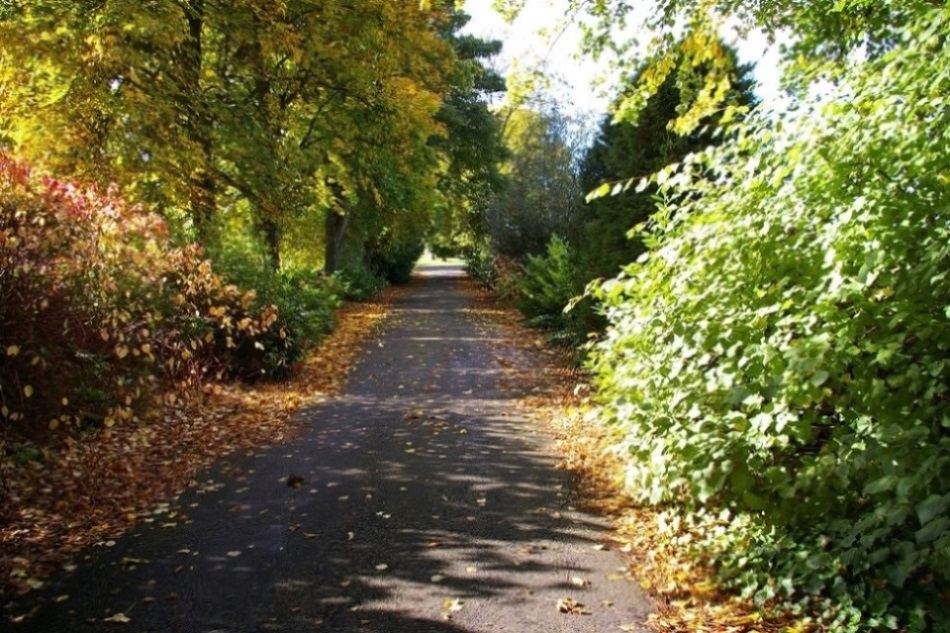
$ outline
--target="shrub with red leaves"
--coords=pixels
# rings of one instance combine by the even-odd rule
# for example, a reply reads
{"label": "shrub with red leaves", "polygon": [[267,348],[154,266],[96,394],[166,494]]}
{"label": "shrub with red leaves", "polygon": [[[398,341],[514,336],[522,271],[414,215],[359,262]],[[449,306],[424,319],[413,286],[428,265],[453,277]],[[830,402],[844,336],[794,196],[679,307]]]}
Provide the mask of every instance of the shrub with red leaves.
{"label": "shrub with red leaves", "polygon": [[29,167],[0,155],[0,423],[4,436],[38,438],[58,429],[143,420],[157,397],[175,397],[206,380],[240,372],[233,349],[263,348],[265,339],[271,346],[286,339],[274,306],[255,308],[255,294],[225,283],[196,245],[173,246],[162,218],[125,203],[114,190],[103,191],[35,174]]}

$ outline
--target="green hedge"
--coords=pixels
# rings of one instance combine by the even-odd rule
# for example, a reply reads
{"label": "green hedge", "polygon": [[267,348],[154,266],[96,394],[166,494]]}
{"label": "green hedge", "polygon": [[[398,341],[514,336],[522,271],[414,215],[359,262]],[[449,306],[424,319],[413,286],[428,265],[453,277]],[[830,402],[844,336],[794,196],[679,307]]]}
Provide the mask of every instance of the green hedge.
{"label": "green hedge", "polygon": [[857,65],[828,97],[781,120],[760,119],[727,145],[655,176],[665,198],[651,236],[655,248],[621,277],[602,286],[599,295],[608,308],[610,327],[592,362],[605,420],[624,429],[628,491],[641,503],[677,505],[699,517],[727,518],[732,528],[709,531],[706,543],[730,582],[763,603],[777,599],[819,610],[826,625],[835,631],[948,630],[950,578],[950,156],[950,49],[942,42],[950,24],[947,10],[939,10],[883,56]]}

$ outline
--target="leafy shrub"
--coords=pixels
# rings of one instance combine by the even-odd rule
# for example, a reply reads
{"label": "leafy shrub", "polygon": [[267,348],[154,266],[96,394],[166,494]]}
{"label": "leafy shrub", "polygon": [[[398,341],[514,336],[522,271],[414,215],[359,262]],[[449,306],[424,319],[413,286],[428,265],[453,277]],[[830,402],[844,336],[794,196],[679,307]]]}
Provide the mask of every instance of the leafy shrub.
{"label": "leafy shrub", "polygon": [[294,365],[300,362],[311,347],[332,329],[335,310],[342,302],[332,283],[325,280],[319,272],[312,270],[297,270],[275,273],[270,267],[245,256],[234,254],[220,258],[221,275],[229,282],[241,287],[255,288],[255,297],[251,305],[252,309],[263,309],[268,306],[276,308],[280,327],[262,333],[252,340],[248,339],[227,349],[231,374],[244,380],[269,379],[281,378],[289,375]]}
{"label": "leafy shrub", "polygon": [[567,242],[556,237],[550,241],[546,256],[530,256],[518,280],[518,304],[529,326],[549,330],[552,342],[576,348],[578,360],[583,357],[590,338],[603,331],[606,325],[591,297],[583,295],[583,284],[579,282],[574,253]]}
{"label": "leafy shrub", "polygon": [[519,282],[519,308],[526,317],[530,325],[555,329],[564,328],[567,318],[564,311],[575,294],[570,248],[565,241],[556,236],[549,241],[546,254],[542,256],[529,255],[524,266],[524,272]]}
{"label": "leafy shrub", "polygon": [[259,305],[254,291],[244,292],[215,274],[197,246],[173,247],[162,219],[125,204],[113,191],[100,191],[35,175],[25,166],[0,155],[0,416],[5,432],[34,436],[62,427],[101,422],[107,426],[144,415],[160,387],[194,385],[209,377],[235,373],[231,351],[249,345],[284,349],[286,333],[274,305]]}
{"label": "leafy shrub", "polygon": [[489,249],[485,248],[475,248],[466,257],[466,271],[469,276],[484,286],[490,288],[493,286],[496,279],[493,263],[493,256]]}
{"label": "leafy shrub", "polygon": [[387,244],[369,255],[368,267],[378,276],[393,284],[400,284],[408,282],[416,263],[424,252],[425,248],[423,241],[398,241]]}
{"label": "leafy shrub", "polygon": [[345,299],[353,301],[364,301],[376,295],[388,285],[386,280],[375,274],[362,262],[345,264],[333,277],[340,286],[341,294]]}
{"label": "leafy shrub", "polygon": [[950,186],[947,148],[950,143],[950,49],[943,44],[950,12],[938,9],[884,55],[856,67],[840,84],[840,94],[776,123],[766,119],[745,130],[738,140],[655,176],[667,203],[653,230],[654,251],[600,291],[612,324],[593,361],[605,418],[624,429],[628,490],[639,502],[682,504],[713,517],[726,510],[732,527],[710,541],[727,577],[763,602],[778,598],[812,606],[822,599],[825,624],[834,630],[947,630],[950,581],[950,328]]}

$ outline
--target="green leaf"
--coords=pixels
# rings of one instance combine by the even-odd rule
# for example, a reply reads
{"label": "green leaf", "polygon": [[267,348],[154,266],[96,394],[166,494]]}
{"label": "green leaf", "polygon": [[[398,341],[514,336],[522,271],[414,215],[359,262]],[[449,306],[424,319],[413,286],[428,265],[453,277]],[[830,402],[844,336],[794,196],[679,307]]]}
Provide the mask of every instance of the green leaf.
{"label": "green leaf", "polygon": [[864,496],[869,496],[892,490],[895,488],[898,482],[898,478],[892,475],[888,475],[875,480],[864,487],[863,492]]}
{"label": "green leaf", "polygon": [[935,517],[946,512],[950,504],[950,495],[932,495],[914,507],[921,526],[925,526]]}
{"label": "green leaf", "polygon": [[610,194],[611,190],[611,185],[608,183],[604,183],[594,190],[588,193],[584,200],[588,203],[596,199],[601,198]]}
{"label": "green leaf", "polygon": [[811,380],[811,384],[816,387],[819,387],[825,383],[829,379],[830,375],[828,371],[823,370],[819,370],[812,375]]}
{"label": "green leaf", "polygon": [[950,518],[942,516],[932,520],[915,533],[915,539],[918,544],[925,544],[936,540],[947,533],[950,528]]}

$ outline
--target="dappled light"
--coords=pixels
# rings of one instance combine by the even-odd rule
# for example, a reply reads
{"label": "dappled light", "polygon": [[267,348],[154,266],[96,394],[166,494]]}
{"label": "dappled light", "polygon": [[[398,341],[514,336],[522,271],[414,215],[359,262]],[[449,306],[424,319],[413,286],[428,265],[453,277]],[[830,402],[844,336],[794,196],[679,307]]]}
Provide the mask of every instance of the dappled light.
{"label": "dappled light", "polygon": [[[7,0],[0,6],[0,617],[22,631],[118,630],[259,633],[274,631],[797,633],[926,633],[950,630],[950,216],[950,5],[939,0],[831,0],[493,1],[493,9],[519,25],[560,20],[546,56],[581,32],[577,66],[562,73],[523,59],[501,74],[502,46],[451,0],[152,0],[148,2]],[[584,113],[561,87],[590,64],[604,67],[610,112]],[[767,71],[784,90],[780,104],[752,80]]]}
{"label": "dappled light", "polygon": [[[473,315],[491,310],[472,305],[461,289],[457,268],[447,274],[417,277],[410,291],[389,308],[383,331],[367,342],[341,396],[306,408],[297,415],[303,429],[293,442],[231,455],[197,478],[201,482],[182,495],[170,510],[177,521],[142,526],[98,553],[68,577],[54,580],[46,595],[68,595],[70,599],[40,608],[22,630],[49,630],[76,621],[102,622],[118,611],[140,626],[165,623],[233,629],[270,624],[290,629],[371,630],[397,622],[399,631],[490,631],[503,624],[524,630],[579,631],[634,624],[645,615],[637,584],[617,569],[619,561],[605,544],[605,521],[576,508],[571,478],[558,468],[553,446],[521,403],[528,391],[507,379],[522,359],[508,348],[505,335],[484,314],[477,324]],[[583,622],[556,607],[562,598],[586,606]],[[522,385],[544,386],[537,375]]]}

